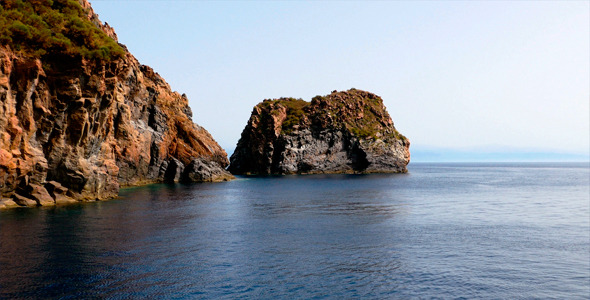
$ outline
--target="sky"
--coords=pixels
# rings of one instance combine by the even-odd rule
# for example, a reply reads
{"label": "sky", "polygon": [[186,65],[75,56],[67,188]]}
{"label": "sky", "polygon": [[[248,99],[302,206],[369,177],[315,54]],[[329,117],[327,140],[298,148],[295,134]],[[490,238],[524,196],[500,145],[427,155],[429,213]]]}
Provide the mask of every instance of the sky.
{"label": "sky", "polygon": [[519,153],[546,153],[553,160],[566,159],[587,160],[590,146],[590,1],[224,1],[189,1],[89,0],[100,19],[115,28],[119,39],[141,63],[153,67],[175,90],[188,96],[194,121],[207,129],[224,149],[231,155],[254,106],[267,98],[292,97],[308,100],[317,95],[325,95],[334,90],[362,89],[381,96],[398,130],[411,140],[412,160],[435,160],[442,153],[458,153],[468,160],[468,153]]}

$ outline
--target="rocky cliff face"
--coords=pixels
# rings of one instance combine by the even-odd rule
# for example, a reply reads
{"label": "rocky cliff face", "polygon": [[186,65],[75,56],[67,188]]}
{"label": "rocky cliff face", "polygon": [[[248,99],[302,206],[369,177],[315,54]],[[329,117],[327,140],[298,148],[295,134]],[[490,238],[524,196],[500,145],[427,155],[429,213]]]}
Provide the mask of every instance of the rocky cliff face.
{"label": "rocky cliff face", "polygon": [[387,112],[380,97],[368,92],[352,89],[348,91],[339,92],[335,91],[326,96],[318,96],[312,99],[311,103],[293,98],[284,98],[264,101],[255,106],[247,125],[243,131],[234,153],[230,159],[229,171],[234,174],[286,174],[406,172],[410,157],[409,148],[411,142],[395,129],[393,121]]}
{"label": "rocky cliff face", "polygon": [[[172,91],[167,83],[149,67],[141,64],[128,52],[122,57],[110,61],[92,60],[60,54],[33,57],[11,49],[10,45],[0,46],[0,192],[2,197],[0,206],[35,206],[82,200],[97,200],[116,197],[120,187],[158,182],[191,181],[221,181],[233,178],[224,168],[228,163],[226,153],[205,129],[191,122],[192,115],[186,96]],[[88,18],[113,37],[117,37],[108,25],[102,25],[85,0],[81,0],[82,6],[87,8]]]}

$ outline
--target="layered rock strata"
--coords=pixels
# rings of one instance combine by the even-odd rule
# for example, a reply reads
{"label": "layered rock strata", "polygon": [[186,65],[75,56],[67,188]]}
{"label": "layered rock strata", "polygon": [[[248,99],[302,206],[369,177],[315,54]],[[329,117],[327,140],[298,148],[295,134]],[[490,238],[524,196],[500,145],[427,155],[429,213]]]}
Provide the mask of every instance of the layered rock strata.
{"label": "layered rock strata", "polygon": [[410,159],[409,140],[398,132],[380,97],[365,91],[352,89],[340,92],[335,91],[326,96],[315,96],[310,103],[299,99],[285,98],[264,101],[255,106],[230,161],[229,172],[238,175],[338,173],[362,173],[407,172],[407,165]]}
{"label": "layered rock strata", "polygon": [[[172,91],[169,85],[149,67],[141,64],[128,52],[123,57],[108,61],[92,60],[60,54],[34,57],[12,50],[9,45],[0,46],[0,190],[1,196],[0,207],[49,205],[84,200],[100,200],[116,197],[120,187],[160,182],[195,181],[227,181],[233,177],[224,169],[228,164],[226,153],[205,129],[193,123],[186,96]],[[88,17],[111,37],[117,38],[111,27],[101,24],[85,0],[80,2],[88,11]]]}

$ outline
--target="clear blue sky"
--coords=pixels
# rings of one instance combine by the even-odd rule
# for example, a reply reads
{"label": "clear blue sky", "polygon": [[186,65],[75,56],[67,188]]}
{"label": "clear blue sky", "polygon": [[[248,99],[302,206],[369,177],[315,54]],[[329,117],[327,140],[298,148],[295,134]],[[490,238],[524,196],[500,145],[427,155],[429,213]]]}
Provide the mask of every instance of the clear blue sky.
{"label": "clear blue sky", "polygon": [[195,121],[209,130],[216,140],[231,154],[249,117],[252,107],[265,98],[294,97],[310,100],[314,96],[354,87],[381,95],[397,128],[410,139],[416,152],[438,149],[469,151],[503,151],[507,150],[561,152],[588,154],[590,135],[590,9],[588,1],[411,1],[378,1],[372,2],[306,1],[138,1],[90,0],[101,19],[115,28],[119,38],[142,63],[152,66],[176,91],[188,94]]}

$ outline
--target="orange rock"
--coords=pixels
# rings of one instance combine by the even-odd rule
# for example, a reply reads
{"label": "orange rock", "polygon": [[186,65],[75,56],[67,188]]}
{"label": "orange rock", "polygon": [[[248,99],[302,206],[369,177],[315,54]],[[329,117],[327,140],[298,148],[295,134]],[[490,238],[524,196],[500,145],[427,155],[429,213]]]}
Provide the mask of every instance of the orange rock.
{"label": "orange rock", "polygon": [[[225,152],[205,129],[193,123],[187,97],[172,91],[167,83],[152,68],[140,64],[130,53],[111,61],[90,60],[64,55],[47,55],[41,59],[29,57],[6,46],[0,46],[0,191],[3,196],[14,195],[14,202],[23,205],[34,203],[66,202],[70,199],[100,200],[116,197],[120,186],[160,182],[164,181],[167,166],[175,160],[186,166],[197,158],[211,163],[209,173],[232,176],[223,169],[230,163]],[[79,0],[88,13],[87,17],[108,35],[116,39],[114,29],[98,20],[87,0]],[[18,187],[29,186],[28,195],[16,195]],[[174,180],[189,180],[182,177],[183,170],[176,170]],[[66,194],[54,192],[58,184],[67,190]],[[53,186],[49,194],[44,186]],[[190,176],[199,179],[207,176]]]}

